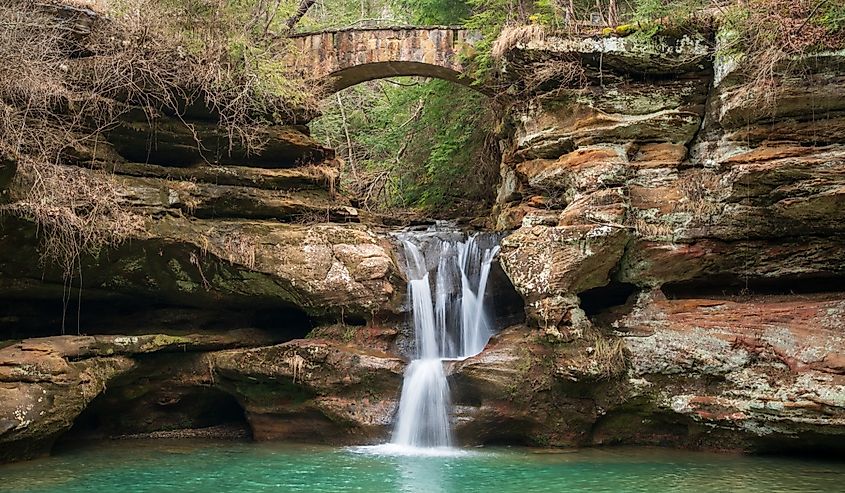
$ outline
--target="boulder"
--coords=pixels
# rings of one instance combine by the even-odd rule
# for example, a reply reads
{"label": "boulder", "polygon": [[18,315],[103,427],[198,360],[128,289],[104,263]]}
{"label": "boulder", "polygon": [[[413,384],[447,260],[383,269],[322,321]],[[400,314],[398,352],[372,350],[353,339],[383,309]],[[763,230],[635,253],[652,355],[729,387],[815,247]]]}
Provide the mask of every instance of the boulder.
{"label": "boulder", "polygon": [[589,323],[578,305],[577,294],[586,290],[607,284],[625,249],[629,236],[626,228],[610,225],[574,225],[570,226],[542,226],[524,227],[502,240],[500,258],[503,268],[526,303],[526,314],[530,322],[545,329],[554,337],[566,339],[580,336]]}
{"label": "boulder", "polygon": [[449,377],[456,408],[456,433],[462,442],[473,444],[514,443],[545,446],[581,446],[591,443],[591,428],[609,404],[618,399],[619,385],[615,380],[626,367],[620,344],[592,331],[586,338],[566,343],[550,342],[544,333],[519,325],[508,328],[491,340],[484,352],[454,364],[449,368]]}

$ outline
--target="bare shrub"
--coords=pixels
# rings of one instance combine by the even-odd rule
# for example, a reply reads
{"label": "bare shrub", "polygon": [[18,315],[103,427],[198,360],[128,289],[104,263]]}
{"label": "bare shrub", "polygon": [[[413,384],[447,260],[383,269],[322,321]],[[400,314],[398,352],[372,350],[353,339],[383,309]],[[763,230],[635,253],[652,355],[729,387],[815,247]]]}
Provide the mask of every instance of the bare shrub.
{"label": "bare shrub", "polygon": [[[202,107],[227,130],[230,144],[238,141],[250,152],[260,151],[264,143],[260,125],[290,120],[316,110],[315,89],[304,80],[287,77],[280,62],[286,53],[287,41],[272,34],[272,2],[262,1],[251,3],[133,0],[110,0],[110,17],[92,17],[91,11],[63,9],[67,2],[7,0],[0,4],[0,163],[16,163],[17,172],[7,205],[0,206],[0,212],[31,219],[38,228],[42,263],[55,263],[63,272],[65,307],[69,300],[74,278],[78,278],[79,296],[82,288],[82,256],[142,234],[147,218],[126,207],[118,181],[102,170],[83,170],[62,164],[71,153],[96,161],[103,134],[129,112],[140,109],[151,123],[162,115],[180,118],[191,108]],[[249,265],[255,261],[248,244],[234,241],[227,245],[230,256]],[[103,2],[79,1],[73,6],[103,8]],[[192,254],[191,260],[203,274],[197,257]]]}
{"label": "bare shrub", "polygon": [[315,210],[306,211],[296,215],[293,219],[292,222],[296,224],[309,225],[311,224],[328,223],[332,221],[331,208],[327,207],[325,211]]}
{"label": "bare shrub", "polygon": [[143,229],[143,219],[121,205],[117,183],[104,171],[81,171],[61,165],[66,151],[82,147],[95,151],[103,133],[128,112],[139,107],[151,122],[165,113],[180,118],[190,106],[202,105],[227,129],[231,142],[238,140],[250,151],[260,151],[265,133],[258,131],[259,125],[282,121],[317,108],[313,91],[305,90],[307,82],[288,78],[280,68],[287,41],[273,35],[269,2],[257,2],[242,12],[222,3],[205,5],[206,11],[194,12],[198,4],[189,1],[111,0],[110,18],[84,18],[91,33],[80,30],[78,20],[57,14],[50,4],[25,0],[9,0],[0,5],[0,159],[19,162],[13,202],[3,209],[33,219],[40,230],[42,260],[54,260],[64,271],[66,282],[80,269],[80,255],[121,241]]}
{"label": "bare shrub", "polygon": [[222,248],[230,264],[240,264],[245,266],[251,270],[255,268],[256,262],[256,255],[257,245],[253,238],[238,234],[235,231],[225,235],[222,242]]}
{"label": "bare shrub", "polygon": [[492,44],[491,55],[494,60],[501,60],[508,51],[520,44],[525,44],[531,42],[542,42],[546,36],[545,28],[541,25],[537,24],[529,24],[525,25],[509,25],[504,27]]}
{"label": "bare shrub", "polygon": [[26,185],[29,192],[26,197],[9,205],[6,209],[35,221],[42,230],[42,260],[56,261],[67,277],[80,268],[78,264],[81,254],[95,252],[102,247],[117,244],[125,238],[143,231],[144,218],[123,207],[120,202],[118,185],[113,178],[105,174],[64,166],[43,166],[28,158],[19,161],[18,180]]}
{"label": "bare shrub", "polygon": [[557,87],[565,87],[580,88],[585,86],[588,82],[584,68],[580,61],[573,59],[567,60],[548,60],[532,66],[532,71],[524,75],[524,92],[529,93],[539,90],[541,86],[552,81]]}
{"label": "bare shrub", "polygon": [[312,82],[290,76],[282,67],[291,42],[259,27],[262,21],[261,9],[271,8],[263,2],[256,2],[254,9],[236,13],[230,8],[218,7],[210,14],[201,15],[191,9],[191,2],[166,3],[153,0],[114,0],[112,10],[119,13],[112,22],[95,31],[88,41],[90,48],[97,56],[88,58],[80,73],[79,83],[99,95],[151,109],[160,109],[179,115],[195,102],[206,106],[228,133],[230,142],[240,141],[249,152],[261,151],[265,134],[258,129],[263,124],[294,120],[297,114],[317,111],[316,87]]}
{"label": "bare shrub", "polygon": [[[78,262],[80,254],[114,242],[140,227],[141,219],[118,206],[115,183],[107,175],[58,166],[62,151],[92,137],[95,132],[85,131],[83,121],[93,115],[90,107],[97,106],[100,114],[110,114],[114,106],[98,101],[95,95],[76,92],[70,81],[66,48],[75,32],[67,23],[25,2],[12,2],[0,10],[0,154],[18,162],[16,201],[3,208],[34,220],[41,230],[42,260],[53,260],[62,268],[67,281],[79,267]],[[98,118],[91,118],[92,126],[98,127]]]}
{"label": "bare shrub", "polygon": [[808,69],[805,55],[814,51],[845,48],[845,30],[838,26],[829,26],[819,20],[821,9],[827,2],[816,0],[750,0],[735,4],[725,12],[724,23],[732,31],[725,40],[725,45],[722,49],[726,55],[743,55],[745,60],[741,65],[747,82],[739,89],[738,97],[746,100],[750,106],[756,106],[763,111],[773,110],[782,88],[780,81],[785,77],[800,75]]}
{"label": "bare shrub", "polygon": [[600,335],[598,335],[593,342],[592,347],[593,347],[592,360],[595,364],[600,379],[612,379],[624,373],[627,368],[627,363],[625,355],[625,346],[622,339],[616,338],[611,339]]}

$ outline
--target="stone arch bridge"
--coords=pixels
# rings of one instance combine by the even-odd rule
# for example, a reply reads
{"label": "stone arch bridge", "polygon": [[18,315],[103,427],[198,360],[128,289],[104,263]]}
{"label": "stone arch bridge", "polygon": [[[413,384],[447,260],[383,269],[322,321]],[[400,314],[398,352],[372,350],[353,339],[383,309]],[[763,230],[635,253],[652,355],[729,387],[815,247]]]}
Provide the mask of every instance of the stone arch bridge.
{"label": "stone arch bridge", "polygon": [[[474,53],[474,44],[481,39],[477,33],[455,26],[435,26],[431,27],[390,27],[343,29],[293,35],[292,66],[301,73],[318,79],[328,79],[328,88],[335,92],[365,81],[397,76],[422,76],[448,80],[470,87],[470,79],[464,76],[465,71],[464,60]],[[484,93],[484,88],[472,87]]]}

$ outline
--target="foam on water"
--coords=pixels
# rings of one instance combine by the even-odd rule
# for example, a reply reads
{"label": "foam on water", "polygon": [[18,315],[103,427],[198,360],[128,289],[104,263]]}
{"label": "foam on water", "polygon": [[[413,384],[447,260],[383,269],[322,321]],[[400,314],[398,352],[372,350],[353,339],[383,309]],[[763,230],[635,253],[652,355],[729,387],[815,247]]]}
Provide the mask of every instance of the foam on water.
{"label": "foam on water", "polygon": [[347,447],[346,450],[358,454],[382,456],[415,457],[471,457],[480,455],[482,452],[451,447],[423,447],[409,446],[393,443],[378,444],[380,445]]}

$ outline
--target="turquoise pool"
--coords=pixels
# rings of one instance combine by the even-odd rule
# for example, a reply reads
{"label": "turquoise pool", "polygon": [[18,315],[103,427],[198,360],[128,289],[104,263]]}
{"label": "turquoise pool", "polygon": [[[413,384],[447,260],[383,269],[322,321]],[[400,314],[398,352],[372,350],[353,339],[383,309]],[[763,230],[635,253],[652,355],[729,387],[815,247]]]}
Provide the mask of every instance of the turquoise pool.
{"label": "turquoise pool", "polygon": [[593,449],[564,452],[526,449],[470,449],[457,454],[413,456],[380,453],[378,448],[337,448],[268,443],[157,440],[106,442],[67,451],[46,459],[0,466],[0,491],[52,493],[97,492],[311,492],[473,492],[488,491],[500,493],[561,492],[823,492],[845,491],[845,464],[780,458],[723,455],[648,448]]}

